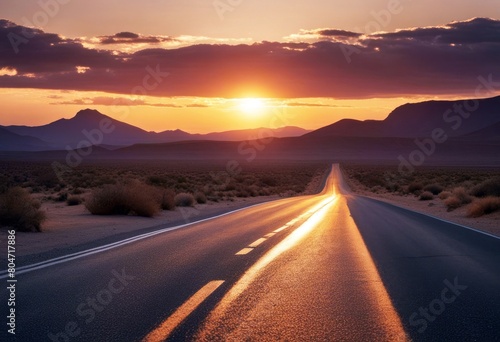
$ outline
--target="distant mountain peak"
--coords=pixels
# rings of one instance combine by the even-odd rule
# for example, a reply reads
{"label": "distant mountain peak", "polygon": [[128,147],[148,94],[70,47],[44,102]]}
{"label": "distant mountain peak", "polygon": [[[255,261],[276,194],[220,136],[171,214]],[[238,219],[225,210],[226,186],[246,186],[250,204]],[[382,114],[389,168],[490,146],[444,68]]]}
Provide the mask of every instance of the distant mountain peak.
{"label": "distant mountain peak", "polygon": [[105,115],[94,109],[92,109],[86,108],[88,109],[81,110],[76,114],[75,118],[99,118],[105,116]]}

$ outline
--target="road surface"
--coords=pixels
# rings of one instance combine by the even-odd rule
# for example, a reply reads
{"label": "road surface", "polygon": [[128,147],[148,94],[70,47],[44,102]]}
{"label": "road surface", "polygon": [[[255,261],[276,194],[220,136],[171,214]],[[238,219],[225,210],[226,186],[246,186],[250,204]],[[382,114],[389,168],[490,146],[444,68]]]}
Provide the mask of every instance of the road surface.
{"label": "road surface", "polygon": [[[500,239],[488,235],[377,201],[352,195],[344,184],[338,166],[334,166],[322,194],[287,199],[263,204],[177,229],[167,229],[104,247],[32,266],[19,267],[15,285],[15,338],[7,332],[8,326],[2,324],[2,341],[298,341],[500,341]],[[0,273],[3,317],[8,315],[7,299],[10,294],[5,273]]]}

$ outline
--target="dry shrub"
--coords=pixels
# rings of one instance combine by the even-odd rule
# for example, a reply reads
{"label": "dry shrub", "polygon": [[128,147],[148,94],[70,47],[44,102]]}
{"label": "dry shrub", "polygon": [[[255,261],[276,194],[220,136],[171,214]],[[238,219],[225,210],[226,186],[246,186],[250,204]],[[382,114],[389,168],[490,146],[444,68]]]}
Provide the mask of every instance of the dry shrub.
{"label": "dry shrub", "polygon": [[432,193],[433,195],[437,195],[441,193],[444,190],[442,186],[438,184],[432,184],[425,186],[423,189],[424,191]]}
{"label": "dry shrub", "polygon": [[175,210],[175,192],[171,190],[162,190],[164,191],[160,191],[159,195],[160,197],[161,209],[164,210],[171,210],[169,211]]}
{"label": "dry shrub", "polygon": [[176,206],[181,207],[190,207],[194,206],[195,202],[195,199],[193,195],[192,194],[184,193],[180,193],[175,196],[175,202]]}
{"label": "dry shrub", "polygon": [[422,201],[433,200],[434,198],[434,197],[433,193],[429,191],[425,191],[420,195],[419,200]]}
{"label": "dry shrub", "polygon": [[67,205],[69,206],[73,206],[80,205],[83,201],[81,197],[77,196],[69,196],[66,201]]}
{"label": "dry shrub", "polygon": [[194,196],[196,200],[196,202],[200,204],[204,204],[207,203],[207,199],[206,195],[202,192],[198,191],[200,192],[196,192]]}
{"label": "dry shrub", "polygon": [[444,191],[439,194],[439,198],[442,200],[444,200],[451,196],[452,194],[452,193],[448,191]]}
{"label": "dry shrub", "polygon": [[250,195],[247,191],[242,189],[242,190],[237,191],[236,193],[236,197],[245,198],[249,197]]}
{"label": "dry shrub", "polygon": [[40,210],[41,205],[39,201],[32,199],[30,195],[26,190],[19,187],[15,187],[7,190],[4,194],[0,196],[0,224],[2,225],[11,226],[19,231],[41,231],[41,223],[47,218],[44,212]]}
{"label": "dry shrub", "polygon": [[85,204],[86,208],[94,215],[135,215],[147,217],[152,217],[160,211],[160,206],[158,192],[157,188],[140,183],[106,185],[100,189],[94,190],[89,199]]}
{"label": "dry shrub", "polygon": [[83,189],[76,187],[78,188],[73,189],[72,194],[75,195],[79,195],[84,193],[85,191]]}
{"label": "dry shrub", "polygon": [[476,199],[467,210],[467,216],[472,217],[480,217],[484,215],[492,213],[496,211],[500,210],[500,197],[494,197],[490,196],[484,198]]}
{"label": "dry shrub", "polygon": [[472,202],[472,198],[468,193],[464,187],[458,187],[453,190],[452,195],[461,201],[462,204],[468,204]]}
{"label": "dry shrub", "polygon": [[423,185],[422,184],[417,182],[414,182],[408,185],[408,192],[411,193],[416,193],[422,190],[423,189]]}
{"label": "dry shrub", "polygon": [[449,196],[444,202],[448,209],[448,211],[451,211],[458,208],[462,206],[462,205],[461,201],[457,198],[453,196]]}
{"label": "dry shrub", "polygon": [[265,176],[261,178],[261,181],[264,185],[274,187],[272,186],[277,186],[279,182],[278,183],[278,179],[273,176]]}
{"label": "dry shrub", "polygon": [[58,194],[57,194],[54,200],[57,202],[63,202],[67,201],[68,197],[68,193],[66,192],[62,192]]}
{"label": "dry shrub", "polygon": [[476,197],[482,197],[493,196],[500,197],[500,178],[493,178],[495,179],[491,179],[487,180],[476,186],[471,190],[471,194]]}
{"label": "dry shrub", "polygon": [[259,190],[259,196],[267,196],[271,195],[271,194],[270,190],[266,188],[263,188]]}
{"label": "dry shrub", "polygon": [[454,189],[451,195],[447,198],[446,198],[444,202],[447,207],[449,212],[450,211],[456,209],[466,204],[468,204],[472,202],[472,198],[463,187],[459,187]]}

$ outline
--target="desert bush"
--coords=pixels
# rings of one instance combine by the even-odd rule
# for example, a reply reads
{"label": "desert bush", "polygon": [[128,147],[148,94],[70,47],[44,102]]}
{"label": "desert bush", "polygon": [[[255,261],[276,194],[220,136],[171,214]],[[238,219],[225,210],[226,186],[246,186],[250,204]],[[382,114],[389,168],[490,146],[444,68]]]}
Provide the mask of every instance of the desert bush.
{"label": "desert bush", "polygon": [[47,218],[44,212],[39,209],[41,205],[39,201],[33,199],[27,191],[19,187],[15,187],[7,190],[4,194],[0,196],[0,225],[11,226],[19,231],[41,231],[41,224]]}
{"label": "desert bush", "polygon": [[491,196],[474,200],[470,206],[467,211],[467,216],[472,217],[480,217],[484,215],[492,213],[500,210],[500,198]]}
{"label": "desert bush", "polygon": [[448,191],[444,191],[439,194],[439,198],[442,200],[444,200],[451,196],[452,194],[452,193]]}
{"label": "desert bush", "polygon": [[80,188],[76,187],[78,188],[73,189],[72,192],[73,195],[79,195],[84,193],[84,190]]}
{"label": "desert bush", "polygon": [[450,196],[446,198],[444,202],[447,207],[449,212],[450,211],[456,209],[466,204],[468,204],[472,202],[472,198],[463,187],[459,187],[454,189]]}
{"label": "desert bush", "polygon": [[195,198],[197,203],[202,204],[207,203],[207,199],[206,195],[202,192],[198,191],[199,192],[196,192],[194,196]]}
{"label": "desert bush", "polygon": [[148,177],[148,179],[147,180],[148,184],[158,186],[163,186],[168,183],[168,180],[164,177],[163,177],[155,175]]}
{"label": "desert bush", "polygon": [[236,190],[237,187],[236,184],[232,181],[230,182],[223,187],[223,190],[226,191],[231,191]]}
{"label": "desert bush", "polygon": [[83,201],[81,197],[77,196],[69,196],[66,201],[67,205],[70,206],[75,206],[81,204]]}
{"label": "desert bush", "polygon": [[180,193],[175,196],[175,202],[176,206],[181,207],[190,207],[194,206],[195,202],[195,199],[193,195],[192,194],[184,193]]}
{"label": "desert bush", "polygon": [[45,170],[36,175],[36,183],[48,189],[53,188],[57,186],[59,186],[60,187],[65,185],[60,183],[59,179],[57,177],[56,173],[51,170]]}
{"label": "desert bush", "polygon": [[457,198],[454,196],[449,196],[444,202],[444,203],[449,211],[451,211],[458,208],[462,206],[462,202]]}
{"label": "desert bush", "polygon": [[244,187],[246,191],[249,192],[252,197],[255,197],[259,195],[259,187],[255,185],[251,185],[251,186]]}
{"label": "desert bush", "polygon": [[278,184],[278,180],[275,178],[271,176],[266,176],[262,177],[261,181],[264,185],[271,186],[277,186]]}
{"label": "desert bush", "polygon": [[68,197],[68,193],[66,192],[62,192],[58,194],[57,195],[54,200],[57,202],[63,202],[67,201]]}
{"label": "desert bush", "polygon": [[422,190],[423,189],[423,185],[422,184],[417,182],[413,182],[408,185],[408,192],[411,193],[417,193],[417,192]]}
{"label": "desert bush", "polygon": [[164,210],[175,210],[175,192],[171,190],[164,190],[160,192],[161,200],[160,198],[161,204],[161,209]]}
{"label": "desert bush", "polygon": [[[262,188],[266,188],[271,196],[291,190],[300,193],[310,184],[317,174],[323,175],[330,166],[323,162],[291,163],[253,163],[247,166],[244,171],[233,177],[228,177],[225,163],[213,162],[199,163],[183,162],[175,163],[158,161],[152,162],[147,161],[131,163],[127,161],[119,162],[110,162],[86,163],[64,174],[64,183],[58,180],[49,162],[5,162],[0,164],[0,193],[4,192],[9,188],[16,186],[24,188],[30,187],[33,192],[41,192],[51,190],[54,199],[60,192],[67,192],[69,196],[74,195],[80,195],[81,188],[90,194],[90,189],[101,188],[106,185],[121,184],[129,183],[134,180],[154,186],[159,190],[170,189],[178,193],[189,193],[193,194],[197,191],[203,191],[208,198],[218,197],[220,199],[235,197],[237,192],[243,190],[250,196],[260,195]],[[373,171],[369,170],[363,170],[362,178],[366,178]],[[377,174],[374,180],[379,178]]]}
{"label": "desert bush", "polygon": [[495,179],[490,179],[483,182],[472,188],[471,192],[470,192],[473,196],[478,197],[482,197],[493,196],[500,197],[500,178],[493,178]]}
{"label": "desert bush", "polygon": [[472,198],[468,193],[464,187],[460,187],[453,189],[452,195],[461,201],[462,204],[468,204],[472,202]]}
{"label": "desert bush", "polygon": [[269,190],[270,189],[265,188],[263,188],[259,190],[259,196],[269,196],[271,194]]}
{"label": "desert bush", "polygon": [[419,200],[423,201],[432,200],[434,199],[434,196],[432,192],[428,191],[425,191],[420,195]]}
{"label": "desert bush", "polygon": [[438,184],[432,184],[425,186],[423,189],[424,191],[432,193],[433,195],[437,195],[441,193],[444,190],[442,186]]}
{"label": "desert bush", "polygon": [[106,185],[102,188],[93,191],[89,199],[85,203],[86,208],[94,215],[129,215],[133,214],[146,217],[152,217],[160,211],[160,206],[158,192],[157,188],[140,183]]}
{"label": "desert bush", "polygon": [[236,197],[245,198],[249,197],[250,195],[247,191],[242,189],[243,190],[238,190],[236,193]]}
{"label": "desert bush", "polygon": [[218,202],[223,198],[217,197],[219,196],[211,195],[213,196],[208,196],[208,198],[207,199],[213,202],[219,203]]}

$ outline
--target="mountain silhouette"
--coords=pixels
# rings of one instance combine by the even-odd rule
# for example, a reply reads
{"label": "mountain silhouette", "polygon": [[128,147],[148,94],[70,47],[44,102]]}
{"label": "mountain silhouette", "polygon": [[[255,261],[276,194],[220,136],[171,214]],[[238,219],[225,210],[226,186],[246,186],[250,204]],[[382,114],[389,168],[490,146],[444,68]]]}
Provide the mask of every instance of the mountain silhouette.
{"label": "mountain silhouette", "polygon": [[0,150],[7,151],[37,151],[48,150],[52,148],[48,143],[40,139],[29,136],[23,136],[12,132],[0,126]]}
{"label": "mountain silhouette", "polygon": [[467,135],[463,138],[474,140],[487,141],[500,141],[500,122],[497,123]]}
{"label": "mountain silhouette", "polygon": [[[257,129],[238,130],[204,134],[192,134],[178,129],[159,132],[150,132],[112,118],[92,109],[86,109],[78,112],[72,119],[60,119],[47,125],[31,127],[27,126],[8,126],[2,128],[17,135],[36,138],[42,140],[39,147],[33,139],[31,150],[50,149],[60,149],[84,147],[90,143],[94,145],[101,145],[109,147],[116,146],[120,147],[138,144],[169,143],[168,142],[199,140],[236,141],[240,141],[257,138],[265,129]],[[310,132],[301,128],[295,127],[284,127],[271,130],[274,137],[299,136]],[[9,149],[15,148],[15,143],[11,142]],[[265,130],[265,134],[269,134],[269,128]],[[2,143],[0,150],[5,150]]]}
{"label": "mountain silhouette", "polygon": [[466,135],[500,122],[500,97],[476,100],[444,101],[430,101],[412,104],[406,104],[397,108],[384,120],[373,120],[361,121],[349,119],[345,119],[307,134],[308,137],[324,137],[333,136],[356,137],[386,137],[415,138],[430,137],[435,129],[443,129],[449,137],[456,137]]}
{"label": "mountain silhouette", "polygon": [[[139,143],[148,139],[148,132],[134,126],[113,119],[94,110],[88,109],[78,112],[72,119],[61,119],[46,125],[34,127],[24,126],[9,126],[5,128],[16,134],[35,137],[45,141],[57,147],[62,148],[69,146],[72,148],[76,148],[80,142],[93,140],[90,142],[98,141],[101,134],[95,133],[95,129],[99,129],[100,125],[107,124],[109,133],[102,134],[102,140],[99,144],[116,145],[125,145]],[[94,139],[91,138],[94,133]]]}

